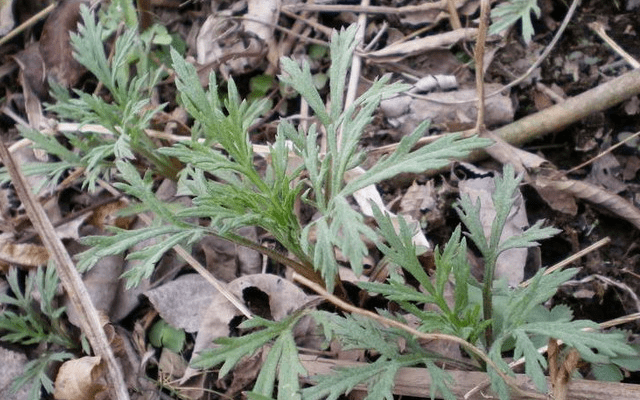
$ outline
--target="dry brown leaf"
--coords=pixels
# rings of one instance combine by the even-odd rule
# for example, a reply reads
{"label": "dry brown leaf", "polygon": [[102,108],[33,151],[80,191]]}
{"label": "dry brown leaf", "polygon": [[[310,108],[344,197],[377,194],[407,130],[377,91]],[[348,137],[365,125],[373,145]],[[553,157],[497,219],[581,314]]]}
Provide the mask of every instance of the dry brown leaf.
{"label": "dry brown leaf", "polygon": [[47,77],[66,87],[73,87],[87,70],[72,56],[73,50],[70,41],[70,34],[76,31],[80,17],[79,11],[80,5],[88,2],[84,0],[65,0],[59,4],[49,16],[45,22],[39,44],[39,48],[46,67]]}
{"label": "dry brown leaf", "polygon": [[380,50],[366,53],[365,56],[380,62],[397,62],[407,57],[417,55],[432,50],[438,50],[449,47],[461,41],[474,40],[477,35],[477,28],[462,28],[457,30],[449,31],[444,33],[432,35],[404,42],[391,44]]}
{"label": "dry brown leaf", "polygon": [[543,187],[549,187],[559,191],[563,191],[581,199],[602,207],[606,210],[626,220],[639,229],[640,229],[640,211],[632,204],[622,197],[590,183],[562,178],[555,179],[540,177],[535,181]]}
{"label": "dry brown leaf", "polygon": [[68,361],[62,364],[56,378],[55,385],[54,398],[61,400],[92,400],[101,399],[107,387],[105,377],[106,369],[100,358],[96,356],[92,357],[87,356],[81,358]]}
{"label": "dry brown leaf", "polygon": [[[241,275],[255,274],[261,272],[262,262],[261,255],[256,251],[234,244],[227,240],[221,238],[210,236],[206,236],[197,244],[196,249],[203,252],[206,260],[206,267],[215,276],[222,281],[229,282]],[[253,241],[257,241],[257,231],[255,227],[243,227],[238,230],[238,234]]]}
{"label": "dry brown leaf", "polygon": [[635,155],[630,156],[621,156],[622,162],[624,166],[622,173],[622,179],[625,181],[630,181],[636,177],[637,173],[640,169],[640,158]]}
{"label": "dry brown leaf", "polygon": [[[48,85],[46,79],[46,67],[37,43],[34,43],[18,53],[13,57],[20,69],[21,74],[20,79],[23,86],[23,91],[32,92],[40,99],[46,99],[48,95]],[[27,110],[29,109],[27,104]]]}
{"label": "dry brown leaf", "polygon": [[49,255],[45,247],[40,245],[25,243],[15,243],[13,235],[9,234],[0,234],[0,263],[8,265],[9,264],[16,264],[31,267],[37,267],[46,264],[49,259]]}
{"label": "dry brown leaf", "polygon": [[96,227],[102,230],[107,225],[122,227],[118,222],[117,219],[123,217],[118,217],[117,213],[121,210],[127,207],[127,203],[122,199],[114,202],[110,202],[94,209],[89,217],[86,221],[87,223]]}
{"label": "dry brown leaf", "polygon": [[574,216],[578,213],[578,208],[573,195],[565,191],[559,190],[552,185],[548,185],[548,182],[543,179],[545,178],[536,177],[532,184],[536,191],[547,204],[553,209],[562,213]]}
{"label": "dry brown leaf", "polygon": [[231,374],[232,378],[232,381],[225,393],[228,398],[237,398],[237,396],[242,390],[247,389],[249,385],[255,381],[260,371],[268,353],[262,349],[261,349],[251,356],[241,359],[236,366]]}

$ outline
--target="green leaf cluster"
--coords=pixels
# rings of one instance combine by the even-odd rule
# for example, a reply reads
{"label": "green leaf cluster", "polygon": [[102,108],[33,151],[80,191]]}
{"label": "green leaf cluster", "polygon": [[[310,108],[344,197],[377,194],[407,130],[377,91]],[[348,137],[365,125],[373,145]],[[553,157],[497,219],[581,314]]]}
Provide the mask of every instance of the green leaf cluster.
{"label": "green leaf cluster", "polygon": [[522,20],[522,34],[526,43],[529,43],[534,33],[531,17],[532,11],[538,19],[541,14],[541,10],[537,4],[537,0],[507,0],[494,8],[491,13],[491,17],[493,22],[489,29],[489,34],[496,34],[507,29],[519,20]]}
{"label": "green leaf cluster", "polygon": [[[298,353],[293,334],[294,326],[307,314],[303,311],[299,311],[279,321],[271,321],[258,317],[243,322],[239,327],[245,329],[260,329],[256,331],[241,337],[221,337],[214,341],[219,347],[203,351],[192,364],[194,367],[209,368],[222,364],[219,373],[219,378],[223,377],[244,357],[250,356],[263,347],[267,355],[252,391],[253,396],[271,397],[277,383],[278,399],[300,399],[300,391],[299,376],[306,376],[306,371],[298,359]],[[264,347],[269,343],[270,347]]]}
{"label": "green leaf cluster", "polygon": [[59,363],[73,358],[73,354],[66,352],[46,352],[36,359],[32,360],[25,365],[25,371],[11,384],[11,391],[15,393],[22,387],[31,383],[27,396],[27,400],[38,400],[42,399],[41,394],[41,389],[44,388],[47,393],[51,394],[54,390],[53,381],[49,378],[47,374],[52,363]]}
{"label": "green leaf cluster", "polygon": [[[546,358],[536,350],[545,345],[550,338],[555,338],[578,350],[583,360],[605,366],[637,355],[637,350],[626,344],[625,335],[620,332],[600,332],[597,323],[582,320],[574,321],[571,311],[565,306],[557,306],[548,311],[543,306],[556,292],[559,286],[577,274],[577,269],[558,270],[550,273],[540,270],[526,287],[509,288],[504,281],[495,283],[492,272],[498,255],[509,248],[535,246],[536,242],[557,233],[555,229],[546,228],[537,223],[521,234],[500,242],[501,233],[515,198],[515,192],[522,177],[515,176],[511,167],[507,166],[502,177],[496,179],[496,188],[493,200],[497,215],[488,238],[484,236],[479,217],[479,203],[463,197],[456,208],[468,231],[468,236],[476,245],[485,259],[485,279],[490,275],[491,281],[477,282],[470,274],[466,243],[458,226],[444,248],[434,250],[435,271],[431,276],[426,273],[416,255],[419,251],[412,242],[413,232],[401,217],[396,228],[390,217],[373,207],[380,234],[385,239],[377,245],[393,268],[387,283],[359,283],[362,288],[385,296],[420,321],[417,329],[426,333],[444,333],[456,336],[485,351],[497,366],[507,373],[512,373],[503,358],[503,351],[512,350],[514,358],[525,357],[525,370],[540,391],[546,391],[544,372],[547,366]],[[325,336],[338,339],[347,348],[374,349],[381,354],[374,364],[340,370],[338,374],[319,378],[318,385],[303,391],[315,399],[327,395],[334,398],[358,384],[388,379],[385,368],[396,371],[397,363],[402,359],[402,366],[426,365],[435,383],[445,385],[434,374],[444,374],[432,364],[434,360],[444,358],[424,351],[413,338],[402,331],[376,326],[375,322],[354,316],[344,317],[317,312],[316,318],[325,328]],[[493,389],[504,399],[509,399],[509,388],[495,370],[488,369]],[[391,393],[369,385],[368,399],[391,399]],[[454,398],[446,387],[432,387],[446,398]],[[419,289],[406,283],[407,272],[418,282]],[[402,338],[407,350],[399,353],[397,345]],[[482,312],[489,306],[492,312]]]}
{"label": "green leaf cluster", "polygon": [[[6,277],[13,296],[5,294],[0,295],[0,301],[5,307],[0,315],[0,340],[27,345],[45,343],[57,345],[73,349],[76,345],[63,328],[60,318],[64,312],[64,307],[57,308],[53,306],[58,283],[58,278],[54,267],[48,268],[38,268],[34,276],[27,276],[25,281],[23,290],[18,280],[18,274],[15,268],[10,269]],[[41,296],[40,306],[36,305],[33,296],[35,289]]]}
{"label": "green leaf cluster", "polygon": [[[47,106],[61,118],[86,124],[97,124],[107,129],[109,134],[92,132],[78,133],[64,133],[69,146],[61,145],[58,141],[35,130],[23,130],[22,134],[34,142],[34,147],[41,148],[58,157],[61,161],[53,164],[54,171],[46,175],[53,179],[58,179],[61,171],[71,168],[85,168],[87,177],[83,184],[93,191],[98,178],[110,179],[113,167],[113,160],[131,160],[142,157],[154,167],[155,172],[168,177],[175,177],[176,167],[169,158],[157,152],[157,146],[145,132],[152,118],[164,105],[152,107],[150,103],[151,92],[163,74],[162,69],[152,63],[150,57],[152,46],[157,43],[166,43],[167,33],[159,28],[153,28],[139,36],[136,25],[128,26],[114,42],[112,58],[108,58],[103,43],[109,39],[118,27],[110,18],[120,2],[113,2],[104,14],[107,24],[97,21],[85,5],[80,6],[83,24],[79,26],[78,34],[72,34],[71,39],[75,58],[96,77],[100,85],[107,89],[109,98],[75,89],[72,94],[58,84],[51,82],[52,94],[56,102]],[[36,168],[29,173],[43,172],[43,168],[52,168],[52,163],[47,163],[47,167]]]}
{"label": "green leaf cluster", "polygon": [[[452,158],[463,156],[473,149],[488,144],[486,140],[452,136],[415,150],[414,146],[429,123],[424,123],[412,134],[403,139],[394,153],[383,159],[357,179],[346,183],[345,174],[364,160],[364,153],[359,148],[359,141],[381,100],[406,89],[404,85],[388,84],[388,76],[381,79],[351,105],[344,110],[343,97],[347,72],[355,43],[353,27],[334,36],[331,47],[332,64],[329,71],[331,108],[326,110],[322,98],[313,84],[308,64],[300,65],[285,57],[282,62],[284,74],[279,79],[300,93],[310,105],[320,123],[305,131],[285,121],[280,123],[274,143],[270,145],[266,174],[259,171],[254,162],[255,155],[247,130],[256,118],[266,110],[266,99],[248,103],[241,100],[236,86],[232,80],[227,83],[226,97],[221,97],[215,75],[210,74],[208,90],[203,89],[194,67],[175,51],[171,52],[180,102],[195,119],[191,140],[158,150],[156,154],[180,160],[185,166],[178,174],[179,193],[193,197],[193,207],[174,210],[154,198],[148,173],[143,181],[126,157],[115,162],[122,181],[118,188],[137,198],[159,217],[158,234],[172,233],[176,244],[180,234],[183,240],[207,233],[219,235],[242,245],[233,231],[242,226],[259,226],[271,233],[298,261],[302,268],[321,275],[329,289],[334,287],[338,269],[336,249],[346,256],[352,269],[358,274],[362,273],[363,258],[368,251],[362,238],[375,239],[376,233],[364,223],[363,216],[350,205],[349,198],[355,191],[405,172],[418,172],[443,166]],[[88,239],[96,248],[87,252],[83,266],[90,265],[102,256],[123,250],[126,244],[131,245],[135,237],[117,230],[113,239]],[[316,210],[321,217],[304,226],[294,211],[295,202],[300,198]],[[321,129],[325,133],[328,146],[326,154],[322,154],[318,140]],[[161,239],[155,254],[170,248],[168,239]],[[150,263],[144,263],[144,273],[131,272],[137,277],[148,276]],[[195,217],[209,224],[190,224]],[[163,231],[160,226],[168,224],[176,228]]]}
{"label": "green leaf cluster", "polygon": [[[11,268],[6,277],[13,296],[5,294],[0,295],[0,303],[3,307],[0,317],[0,340],[27,345],[54,346],[58,348],[72,349],[77,348],[76,344],[64,329],[61,319],[65,307],[56,308],[54,300],[59,282],[54,266],[45,267],[38,268],[33,275],[27,275],[24,284],[24,290],[20,284],[16,268]],[[31,387],[28,393],[28,399],[33,400],[40,399],[40,392],[42,387],[49,393],[53,393],[53,383],[47,374],[50,364],[72,358],[72,354],[62,351],[48,350],[38,358],[26,363],[24,372],[12,383],[11,390],[16,392],[26,384],[31,383]],[[34,290],[40,294],[39,307],[34,298]]]}

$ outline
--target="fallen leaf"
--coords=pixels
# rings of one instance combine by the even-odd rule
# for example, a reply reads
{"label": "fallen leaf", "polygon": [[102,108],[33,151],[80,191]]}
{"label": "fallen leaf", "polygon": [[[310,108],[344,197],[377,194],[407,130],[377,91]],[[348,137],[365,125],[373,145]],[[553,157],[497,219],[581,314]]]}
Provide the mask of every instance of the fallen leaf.
{"label": "fallen leaf", "polygon": [[188,332],[196,332],[199,328],[206,310],[217,292],[213,286],[205,280],[198,274],[187,274],[179,277],[172,281],[150,290],[145,291],[143,295],[147,296],[155,309],[166,322],[175,327],[183,329]]}
{"label": "fallen leaf", "polygon": [[184,375],[187,367],[187,364],[183,356],[163,346],[158,364],[158,368],[162,378],[169,380],[174,380]]}
{"label": "fallen leaf", "polygon": [[618,177],[620,175],[622,167],[614,155],[610,153],[605,153],[600,156],[592,163],[589,175],[585,179],[584,181],[595,185],[599,185],[612,192],[619,193],[627,189],[627,185],[622,182]]}
{"label": "fallen leaf", "polygon": [[100,357],[95,356],[93,357],[86,356],[81,358],[67,361],[63,363],[56,377],[55,384],[54,398],[61,400],[96,400],[107,388],[105,376],[106,372],[106,368]]}
{"label": "fallen leaf", "polygon": [[475,40],[477,33],[477,28],[463,28],[451,31],[393,44],[387,46],[382,49],[364,54],[365,56],[379,62],[397,62],[407,57],[417,55],[432,50],[439,50],[443,48],[447,48],[461,41]]}
{"label": "fallen leaf", "polygon": [[4,400],[28,400],[28,392],[29,392],[33,383],[28,383],[16,392],[12,391],[12,385],[14,382],[25,370],[26,365],[28,361],[27,357],[22,353],[0,347],[0,398]]}
{"label": "fallen leaf", "polygon": [[[197,243],[196,249],[203,252],[206,262],[207,269],[213,273],[217,278],[225,282],[229,282],[241,275],[255,274],[261,272],[262,262],[262,257],[258,252],[235,244],[227,240],[218,237],[206,236]],[[257,241],[257,231],[255,227],[245,227],[238,229],[238,234],[253,241]]]}
{"label": "fallen leaf", "polygon": [[586,182],[561,178],[552,179],[543,177],[538,180],[540,185],[550,187],[560,191],[564,191],[578,198],[588,201],[593,204],[600,206],[606,210],[626,220],[639,229],[640,229],[640,210],[627,200],[620,196],[595,185]]}
{"label": "fallen leaf", "polygon": [[[390,216],[395,228],[399,230],[397,216],[388,211],[375,185],[370,185],[355,192],[353,195],[361,210],[362,214],[369,217],[374,217],[371,203],[375,204],[380,210]],[[420,228],[418,222],[409,215],[402,215],[410,228],[414,230],[413,243],[417,246],[419,246],[426,250],[431,249],[431,245]],[[364,168],[357,167],[344,173],[346,182],[356,179],[364,173]]]}
{"label": "fallen leaf", "polygon": [[0,36],[4,36],[12,30],[15,24],[15,21],[13,13],[13,0],[3,0],[0,4]]}
{"label": "fallen leaf", "polygon": [[[459,124],[473,126],[477,117],[476,89],[463,89],[449,92],[435,92],[418,96],[400,95],[382,101],[380,107],[392,126],[397,127],[404,134],[410,134],[424,119],[430,119],[434,125]],[[486,99],[486,112],[485,121],[487,126],[502,125],[513,121],[515,110],[509,94],[500,94]],[[486,91],[491,92],[500,89],[501,85],[486,84]]]}
{"label": "fallen leaf", "polygon": [[54,9],[45,22],[39,44],[39,49],[46,66],[47,77],[66,87],[74,87],[81,77],[85,74],[86,70],[73,56],[73,49],[70,40],[70,34],[76,31],[80,17],[80,5],[88,3],[88,1],[82,0],[64,0]]}
{"label": "fallen leaf", "polygon": [[3,264],[16,264],[31,267],[37,267],[46,264],[50,258],[45,246],[27,243],[15,243],[15,239],[12,234],[4,233],[0,235],[0,262]]}

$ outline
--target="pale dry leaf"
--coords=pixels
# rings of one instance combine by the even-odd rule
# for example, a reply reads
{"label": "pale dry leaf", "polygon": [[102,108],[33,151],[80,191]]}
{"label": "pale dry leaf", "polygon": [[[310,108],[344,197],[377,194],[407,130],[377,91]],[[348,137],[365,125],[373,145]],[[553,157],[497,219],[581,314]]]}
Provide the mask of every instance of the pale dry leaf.
{"label": "pale dry leaf", "polygon": [[[408,95],[399,95],[395,97],[383,100],[380,107],[392,126],[397,127],[404,134],[409,134],[425,119],[431,120],[433,124],[472,124],[477,118],[477,105],[475,101],[468,101],[476,98],[476,89],[463,89],[449,92],[435,92],[417,97],[412,97]],[[486,110],[485,121],[487,126],[502,125],[512,122],[514,118],[515,110],[511,99],[508,93],[490,97],[486,99]],[[503,86],[492,84],[486,84],[486,92],[493,92]]]}
{"label": "pale dry leaf", "polygon": [[86,356],[84,357],[64,362],[60,368],[56,377],[55,384],[54,398],[60,400],[96,400],[107,388],[105,376],[106,369],[100,357],[95,356],[93,357]]}
{"label": "pale dry leaf", "polygon": [[[487,240],[491,233],[491,226],[496,216],[492,195],[495,189],[495,181],[493,176],[469,164],[463,164],[469,169],[473,168],[480,177],[472,179],[466,179],[459,182],[460,196],[468,195],[473,203],[480,200],[481,204],[480,213],[480,220]],[[524,248],[513,248],[502,252],[496,261],[495,274],[496,278],[505,278],[510,286],[516,287],[524,278],[528,250]],[[500,240],[501,242],[513,236],[520,235],[529,225],[522,195],[518,190],[514,203],[506,221]]]}
{"label": "pale dry leaf", "polygon": [[243,22],[245,31],[253,34],[262,40],[264,46],[268,49],[267,58],[272,65],[278,65],[278,61],[280,56],[276,44],[274,36],[274,32],[279,16],[280,0],[247,0],[248,4],[248,9],[245,20]]}
{"label": "pale dry leaf", "polygon": [[400,201],[400,211],[405,215],[409,215],[418,221],[422,216],[423,212],[430,210],[435,210],[437,207],[437,198],[433,180],[429,180],[426,184],[420,185],[415,180],[409,188],[408,188]]}
{"label": "pale dry leaf", "polygon": [[79,229],[85,224],[86,220],[90,218],[91,214],[87,212],[79,215],[65,223],[58,225],[55,230],[58,236],[62,239],[70,239],[79,240],[80,236]]}
{"label": "pale dry leaf", "polygon": [[590,172],[584,181],[592,184],[601,186],[614,193],[619,193],[627,189],[627,185],[617,178],[620,176],[622,168],[619,162],[613,154],[609,153],[602,154],[592,163]]}
{"label": "pale dry leaf", "polygon": [[0,347],[0,399],[7,400],[28,400],[28,393],[34,383],[29,383],[24,386],[14,393],[11,387],[15,379],[23,373],[28,360],[26,356],[22,353]]}
{"label": "pale dry leaf", "polygon": [[[399,230],[399,225],[397,220],[397,216],[387,210],[375,185],[370,185],[355,192],[353,195],[361,210],[364,215],[369,217],[373,217],[373,212],[371,203],[375,204],[381,211],[390,216],[395,228]],[[417,246],[419,246],[426,250],[432,247],[420,228],[418,222],[409,215],[403,215],[403,217],[410,227],[414,230],[413,243]],[[365,171],[360,166],[350,170],[345,173],[345,181],[348,182],[352,180],[358,179],[359,176],[363,175]]]}
{"label": "pale dry leaf", "polygon": [[172,281],[155,288],[145,291],[144,294],[150,301],[156,310],[164,320],[174,327],[181,328],[188,332],[196,332],[200,326],[204,313],[217,292],[215,288],[198,274],[187,274],[179,277]]}
{"label": "pale dry leaf", "polygon": [[439,50],[444,48],[448,48],[452,45],[462,41],[474,40],[477,35],[477,28],[462,28],[459,29],[399,43],[392,44],[382,49],[364,54],[365,56],[379,62],[397,62],[407,57],[424,53],[433,50]]}
{"label": "pale dry leaf", "polygon": [[638,96],[634,96],[627,100],[624,104],[624,109],[626,114],[629,115],[637,115],[640,111],[640,99]]}
{"label": "pale dry leaf", "polygon": [[452,75],[447,75],[438,74],[434,75],[428,75],[418,80],[414,85],[410,92],[414,93],[429,92],[438,90],[439,91],[443,91],[448,90],[457,89],[458,83],[456,77]]}
{"label": "pale dry leaf", "polygon": [[13,13],[13,0],[4,0],[0,2],[0,36],[4,36],[12,30],[15,24],[15,21]]}
{"label": "pale dry leaf", "polygon": [[[430,25],[434,25],[441,21],[449,18],[449,14],[441,4],[443,2],[435,2],[431,3],[421,3],[425,6],[424,10],[413,12],[402,13],[400,18],[401,24],[413,26],[416,25],[421,26]],[[476,13],[479,7],[479,1],[475,0],[452,0],[456,8],[459,15],[470,16]],[[429,5],[432,5],[432,8],[425,8]]]}
{"label": "pale dry leaf", "polygon": [[173,380],[179,378],[183,376],[185,372],[187,367],[187,363],[183,356],[174,352],[166,347],[162,347],[161,354],[158,363],[158,368],[161,375],[169,380]]}
{"label": "pale dry leaf", "polygon": [[[247,19],[240,22],[232,18],[236,12],[246,8],[245,1],[234,3],[230,8],[218,11],[207,18],[198,32],[196,40],[196,59],[198,64],[212,67],[219,65],[221,74],[226,78],[250,72],[264,62],[265,40],[246,28]],[[252,12],[257,13],[260,20],[271,20],[273,16],[273,7],[268,7],[263,10],[268,12],[264,15],[260,15],[259,7],[252,7]],[[201,80],[205,85],[208,81],[208,77],[209,71],[202,70]],[[268,34],[264,28],[250,27],[256,30],[262,35]]]}

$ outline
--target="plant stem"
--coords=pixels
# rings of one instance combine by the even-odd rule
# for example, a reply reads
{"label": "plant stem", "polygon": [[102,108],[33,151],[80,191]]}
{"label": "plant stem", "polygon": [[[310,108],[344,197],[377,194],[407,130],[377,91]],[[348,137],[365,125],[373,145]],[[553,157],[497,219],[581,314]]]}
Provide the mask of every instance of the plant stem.
{"label": "plant stem", "polygon": [[[483,308],[483,317],[485,321],[490,321],[492,318],[492,291],[494,275],[497,257],[494,255],[486,255],[485,260],[484,275],[482,292]],[[493,336],[492,323],[487,326],[485,333],[486,346],[489,348],[493,342]]]}

